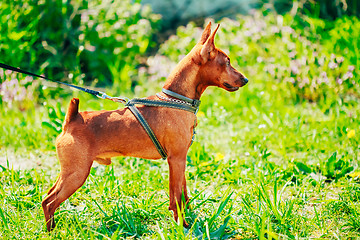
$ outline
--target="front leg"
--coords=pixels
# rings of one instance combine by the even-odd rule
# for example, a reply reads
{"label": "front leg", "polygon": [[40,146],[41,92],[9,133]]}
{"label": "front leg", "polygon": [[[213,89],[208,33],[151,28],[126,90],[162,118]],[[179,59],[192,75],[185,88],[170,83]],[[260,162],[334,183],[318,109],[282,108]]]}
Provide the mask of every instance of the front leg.
{"label": "front leg", "polygon": [[[169,170],[170,174],[169,187],[170,203],[169,210],[173,210],[175,221],[179,220],[178,219],[177,204],[182,210],[188,201],[188,198],[186,190],[185,174],[186,162],[186,153],[185,156],[169,156],[168,158]],[[183,216],[183,223],[184,227],[189,227],[185,220],[185,216]],[[182,201],[182,193],[184,193],[185,198],[185,202]]]}

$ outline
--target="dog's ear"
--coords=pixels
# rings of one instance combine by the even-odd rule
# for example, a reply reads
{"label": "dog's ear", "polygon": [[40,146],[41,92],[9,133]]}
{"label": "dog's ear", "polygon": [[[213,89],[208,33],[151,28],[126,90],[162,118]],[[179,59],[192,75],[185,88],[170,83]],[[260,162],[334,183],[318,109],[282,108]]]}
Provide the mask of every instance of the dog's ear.
{"label": "dog's ear", "polygon": [[211,33],[211,21],[210,21],[204,30],[200,39],[198,43],[199,44],[203,45],[209,37]]}
{"label": "dog's ear", "polygon": [[207,62],[209,60],[213,58],[213,54],[212,54],[215,49],[215,46],[214,41],[215,35],[220,25],[219,23],[216,28],[212,33],[207,39],[202,48],[200,52],[201,57],[202,57],[203,62]]}

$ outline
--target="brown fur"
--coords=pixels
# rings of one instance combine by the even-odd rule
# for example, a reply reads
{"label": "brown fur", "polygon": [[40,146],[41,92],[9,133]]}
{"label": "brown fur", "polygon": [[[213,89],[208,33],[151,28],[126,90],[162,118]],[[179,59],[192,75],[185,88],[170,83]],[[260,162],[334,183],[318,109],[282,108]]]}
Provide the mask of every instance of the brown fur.
{"label": "brown fur", "polygon": [[[160,155],[150,139],[140,124],[128,108],[111,111],[78,112],[79,100],[74,98],[70,102],[63,126],[63,131],[56,140],[56,147],[61,169],[58,179],[42,203],[48,231],[52,230],[55,226],[54,213],[61,203],[71,196],[78,188],[82,186],[89,174],[93,161],[107,165],[111,164],[111,157],[120,156],[130,156],[149,159],[159,159]],[[247,83],[247,79],[230,65],[228,56],[223,52],[215,47],[214,42],[215,34],[219,26],[211,34],[211,23],[209,23],[203,33],[200,40],[187,56],[180,62],[170,75],[165,83],[164,88],[193,99],[199,99],[205,89],[209,86],[217,86],[230,91],[235,91]],[[187,203],[189,199],[187,195],[185,175],[186,157],[192,138],[195,119],[195,114],[186,111],[168,108],[139,106],[138,108],[150,125],[162,145],[168,154],[168,160],[170,175],[169,185],[170,195],[170,204],[169,209],[173,211],[175,220],[178,219],[177,204],[182,207],[186,204],[181,202],[182,192]],[[150,96],[149,99],[159,99],[155,96]],[[185,220],[183,225],[187,226]]]}

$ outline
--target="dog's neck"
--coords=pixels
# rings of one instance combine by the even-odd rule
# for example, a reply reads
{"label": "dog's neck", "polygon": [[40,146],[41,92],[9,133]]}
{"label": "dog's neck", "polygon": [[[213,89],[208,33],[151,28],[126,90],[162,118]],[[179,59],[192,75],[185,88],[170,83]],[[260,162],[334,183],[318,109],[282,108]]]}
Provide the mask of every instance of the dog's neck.
{"label": "dog's neck", "polygon": [[193,99],[200,99],[202,94],[209,85],[207,82],[202,80],[200,72],[201,65],[194,63],[194,61],[190,54],[185,56],[171,73],[167,79],[165,83],[163,88],[167,89],[187,97]]}

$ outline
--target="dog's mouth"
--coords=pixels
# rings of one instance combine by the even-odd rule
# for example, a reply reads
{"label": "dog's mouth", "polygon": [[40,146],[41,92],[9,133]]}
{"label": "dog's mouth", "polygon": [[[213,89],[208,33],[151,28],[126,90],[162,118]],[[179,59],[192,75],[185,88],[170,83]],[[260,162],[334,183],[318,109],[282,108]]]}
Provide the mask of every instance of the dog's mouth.
{"label": "dog's mouth", "polygon": [[235,87],[230,85],[230,84],[227,83],[223,83],[223,85],[226,89],[226,90],[231,92],[236,91],[240,88],[239,87]]}

